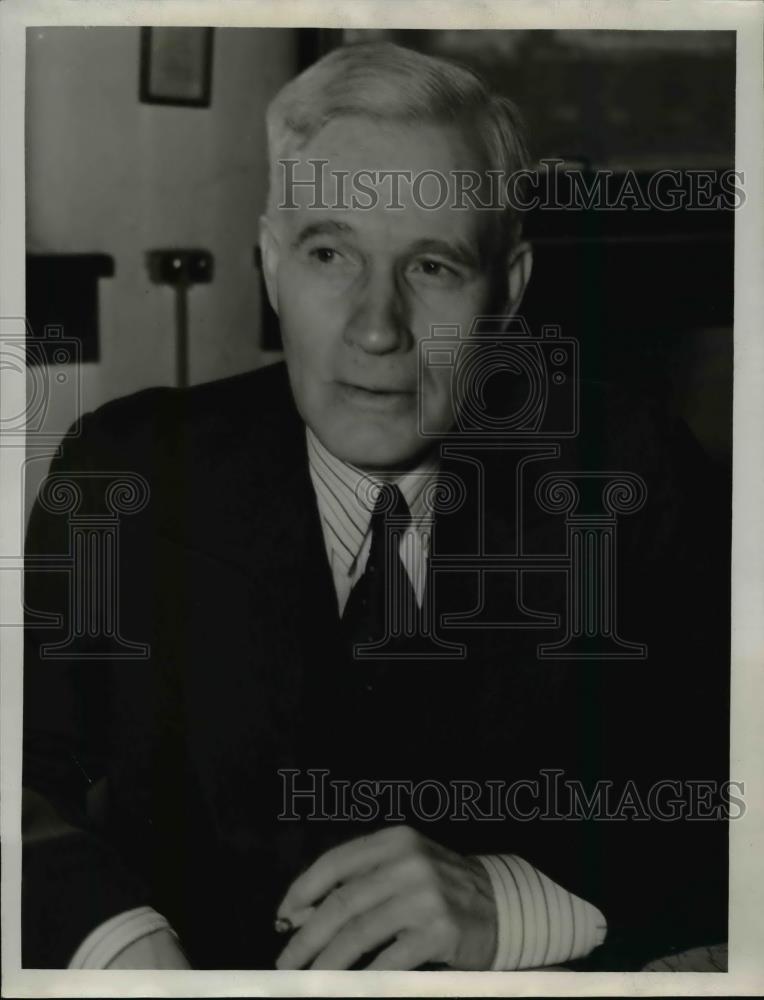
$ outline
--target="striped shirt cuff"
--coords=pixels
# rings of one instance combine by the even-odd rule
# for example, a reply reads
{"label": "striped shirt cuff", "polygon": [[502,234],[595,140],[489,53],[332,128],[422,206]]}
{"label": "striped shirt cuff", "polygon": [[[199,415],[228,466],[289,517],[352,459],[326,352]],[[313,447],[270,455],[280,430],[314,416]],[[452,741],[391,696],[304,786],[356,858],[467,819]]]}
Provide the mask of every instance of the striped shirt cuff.
{"label": "striped shirt cuff", "polygon": [[160,929],[166,929],[174,934],[166,919],[151,907],[143,906],[120,913],[96,927],[82,942],[69,963],[69,969],[106,969],[117,956],[128,947],[142,938]]}
{"label": "striped shirt cuff", "polygon": [[497,911],[497,948],[492,971],[508,971],[562,964],[586,956],[604,941],[607,930],[606,920],[599,909],[559,886],[517,855],[478,855],[488,874],[494,891]]}

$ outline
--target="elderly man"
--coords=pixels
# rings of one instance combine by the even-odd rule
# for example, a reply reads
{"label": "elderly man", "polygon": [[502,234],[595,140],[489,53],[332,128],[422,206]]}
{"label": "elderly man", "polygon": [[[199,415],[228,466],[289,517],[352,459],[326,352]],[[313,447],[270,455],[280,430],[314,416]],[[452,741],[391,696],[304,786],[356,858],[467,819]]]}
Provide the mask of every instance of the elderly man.
{"label": "elderly man", "polygon": [[[265,280],[282,329],[286,364],[184,391],[150,390],[87,414],[67,441],[30,520],[28,553],[54,555],[68,550],[67,522],[49,496],[64,477],[82,493],[77,514],[103,512],[103,478],[131,472],[146,486],[146,503],[119,524],[118,625],[111,650],[86,630],[65,653],[51,651],[77,614],[60,573],[30,572],[27,604],[33,612],[60,613],[62,633],[29,624],[25,704],[25,965],[118,968],[522,969],[578,962],[593,968],[630,968],[681,945],[712,943],[724,923],[724,838],[718,823],[690,826],[641,816],[633,797],[659,779],[713,778],[724,736],[707,704],[718,693],[716,632],[701,617],[722,591],[709,589],[708,546],[698,554],[693,490],[702,484],[703,462],[683,433],[654,409],[590,385],[582,395],[582,433],[552,448],[463,434],[452,364],[422,364],[422,347],[440,327],[455,331],[438,345],[458,352],[478,316],[516,314],[530,271],[530,253],[507,199],[480,208],[463,179],[511,174],[525,165],[524,147],[515,110],[466,69],[386,43],[335,50],[284,88],[268,109],[271,190],[260,233]],[[623,631],[648,646],[637,662],[602,656],[539,659],[536,649],[565,606],[565,573],[484,572],[473,555],[532,551],[549,560],[564,547],[564,524],[529,510],[541,474],[554,470],[631,471],[647,485],[647,502],[624,530],[619,573]],[[530,809],[517,790],[536,788],[541,774],[572,775],[585,797],[603,780],[618,788],[621,816],[580,816],[564,805]],[[360,782],[372,797],[407,782],[459,792],[461,801],[436,816],[412,799],[357,809]],[[513,814],[474,801],[494,782],[513,783]],[[124,655],[125,640],[145,643],[145,653]]]}

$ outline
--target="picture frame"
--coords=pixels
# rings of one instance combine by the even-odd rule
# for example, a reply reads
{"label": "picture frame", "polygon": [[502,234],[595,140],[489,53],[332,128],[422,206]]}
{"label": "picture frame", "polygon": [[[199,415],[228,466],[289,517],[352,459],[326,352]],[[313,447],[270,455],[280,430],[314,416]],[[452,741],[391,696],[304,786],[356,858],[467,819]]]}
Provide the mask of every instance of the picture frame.
{"label": "picture frame", "polygon": [[193,107],[209,107],[211,102],[213,38],[214,29],[209,27],[143,27],[141,31],[140,48],[140,88],[139,95],[141,103]]}

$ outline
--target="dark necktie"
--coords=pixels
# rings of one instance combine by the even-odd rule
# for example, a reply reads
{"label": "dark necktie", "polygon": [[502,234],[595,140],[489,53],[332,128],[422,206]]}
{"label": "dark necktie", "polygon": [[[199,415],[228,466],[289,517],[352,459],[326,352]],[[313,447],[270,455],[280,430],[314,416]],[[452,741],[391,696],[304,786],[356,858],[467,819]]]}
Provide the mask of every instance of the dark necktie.
{"label": "dark necktie", "polygon": [[384,658],[386,649],[416,634],[419,628],[419,611],[414,590],[400,556],[401,539],[411,522],[411,514],[400,489],[395,485],[385,483],[381,487],[371,519],[371,542],[368,559],[364,572],[351,591],[342,616],[343,631],[351,656],[356,659]]}

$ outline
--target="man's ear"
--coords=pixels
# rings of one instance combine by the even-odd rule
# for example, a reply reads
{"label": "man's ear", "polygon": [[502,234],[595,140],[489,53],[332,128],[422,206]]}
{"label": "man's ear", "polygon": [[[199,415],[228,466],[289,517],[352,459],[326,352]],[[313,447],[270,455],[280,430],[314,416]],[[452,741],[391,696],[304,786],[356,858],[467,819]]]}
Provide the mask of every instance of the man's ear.
{"label": "man's ear", "polygon": [[259,238],[263,275],[269,300],[274,312],[278,313],[278,293],[277,274],[280,252],[280,243],[272,221],[264,215],[260,217]]}
{"label": "man's ear", "polygon": [[518,312],[531,274],[533,260],[532,249],[529,243],[521,241],[514,246],[509,256],[507,266],[507,297],[506,310],[508,314],[514,314]]}

